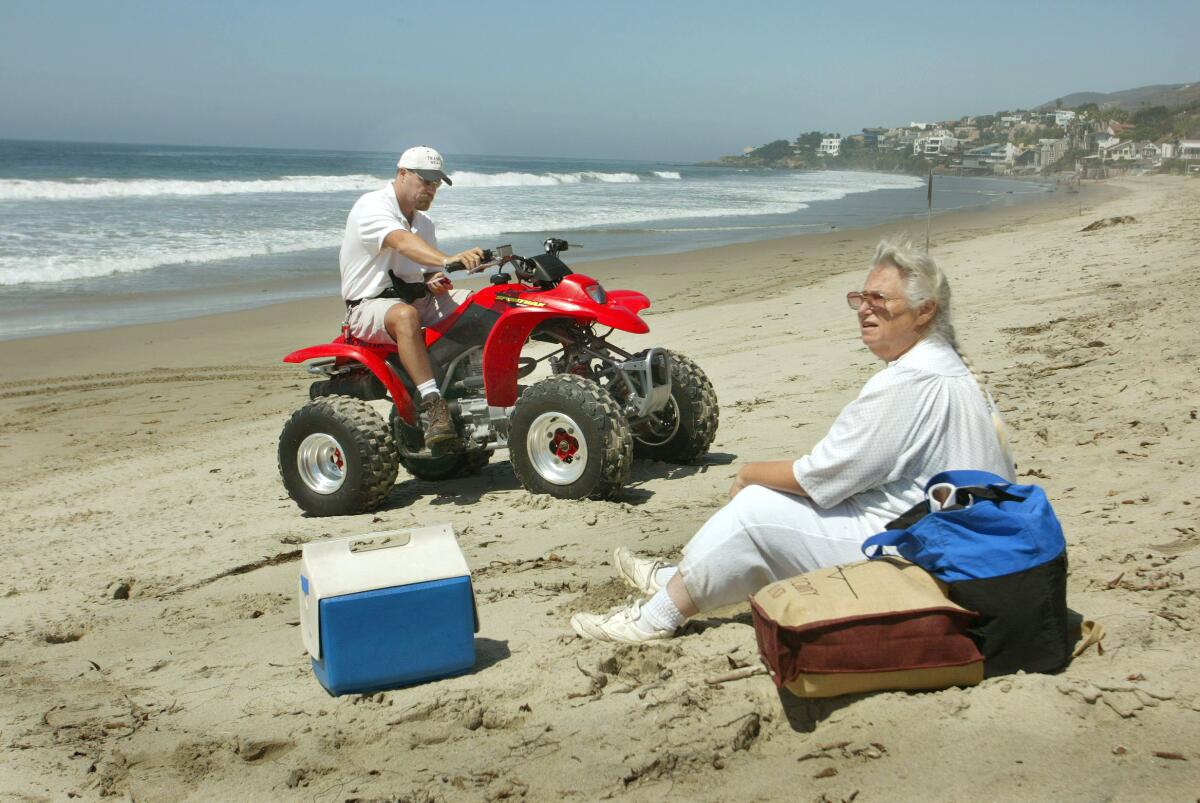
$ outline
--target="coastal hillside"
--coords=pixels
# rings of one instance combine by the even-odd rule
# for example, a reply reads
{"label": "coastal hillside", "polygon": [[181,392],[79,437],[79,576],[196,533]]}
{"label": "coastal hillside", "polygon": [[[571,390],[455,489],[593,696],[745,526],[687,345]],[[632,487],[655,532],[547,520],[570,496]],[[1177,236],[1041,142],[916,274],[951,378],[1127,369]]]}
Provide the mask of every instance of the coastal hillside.
{"label": "coastal hillside", "polygon": [[1146,107],[1163,106],[1172,109],[1194,105],[1200,103],[1200,81],[1184,84],[1170,84],[1146,86],[1109,93],[1089,92],[1078,92],[1048,101],[1036,107],[1034,111],[1048,111],[1058,108],[1072,109],[1089,104],[1094,104],[1102,110],[1118,108],[1131,113]]}
{"label": "coastal hillside", "polygon": [[859,170],[920,175],[931,172],[971,175],[1045,175],[1066,173],[1076,177],[1100,178],[1130,172],[1200,173],[1200,83],[1146,86],[1107,94],[1087,92],[1069,94],[1032,109],[1004,110],[949,119],[868,128],[849,134],[808,131],[791,140],[779,139],[761,146],[744,148],[740,155],[721,157],[719,164],[726,166],[811,170]]}

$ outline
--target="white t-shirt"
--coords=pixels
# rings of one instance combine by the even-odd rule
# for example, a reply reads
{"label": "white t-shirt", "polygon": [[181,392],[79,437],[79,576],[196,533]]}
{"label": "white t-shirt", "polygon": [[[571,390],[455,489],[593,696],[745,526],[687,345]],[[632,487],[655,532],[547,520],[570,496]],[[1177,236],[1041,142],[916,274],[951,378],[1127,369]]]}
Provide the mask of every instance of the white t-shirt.
{"label": "white t-shirt", "polygon": [[389,184],[379,190],[366,193],[359,198],[349,213],[339,256],[342,296],[347,300],[358,300],[377,296],[391,285],[389,270],[402,280],[408,282],[424,282],[421,265],[403,256],[392,248],[383,248],[383,240],[393,231],[400,230],[416,234],[432,247],[437,248],[435,226],[429,216],[419,210],[414,212],[411,225],[402,213],[398,205],[393,185]]}
{"label": "white t-shirt", "polygon": [[931,335],[870,379],[855,400],[840,412],[827,435],[805,456],[795,462],[793,469],[795,478],[819,508],[829,508],[845,501],[855,516],[861,516],[874,532],[923,499],[927,479],[940,471],[958,469],[985,470],[1015,482],[1013,468],[1000,445],[989,404],[973,376],[953,348],[942,338]]}

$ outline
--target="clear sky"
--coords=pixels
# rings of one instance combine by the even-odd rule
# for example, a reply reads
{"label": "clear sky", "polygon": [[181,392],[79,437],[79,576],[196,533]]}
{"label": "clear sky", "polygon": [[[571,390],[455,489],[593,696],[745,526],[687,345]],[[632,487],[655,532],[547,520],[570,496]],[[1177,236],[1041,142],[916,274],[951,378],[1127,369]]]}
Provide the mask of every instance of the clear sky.
{"label": "clear sky", "polygon": [[1119,2],[939,2],[723,2],[427,1],[209,0],[0,0],[0,138],[387,150],[422,142],[452,153],[699,160],[817,129],[851,134],[868,125],[890,125],[1037,105],[1068,93],[1200,80],[1200,0]]}

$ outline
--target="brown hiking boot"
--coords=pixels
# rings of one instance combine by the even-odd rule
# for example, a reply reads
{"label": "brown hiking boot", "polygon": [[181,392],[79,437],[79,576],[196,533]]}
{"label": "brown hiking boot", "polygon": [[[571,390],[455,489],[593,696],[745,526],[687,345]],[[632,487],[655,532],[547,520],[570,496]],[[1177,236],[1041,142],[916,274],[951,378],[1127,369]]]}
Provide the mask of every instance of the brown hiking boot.
{"label": "brown hiking boot", "polygon": [[449,408],[445,400],[439,394],[428,397],[421,401],[420,406],[421,415],[425,424],[425,444],[427,448],[432,448],[436,444],[458,439],[458,435],[453,424]]}

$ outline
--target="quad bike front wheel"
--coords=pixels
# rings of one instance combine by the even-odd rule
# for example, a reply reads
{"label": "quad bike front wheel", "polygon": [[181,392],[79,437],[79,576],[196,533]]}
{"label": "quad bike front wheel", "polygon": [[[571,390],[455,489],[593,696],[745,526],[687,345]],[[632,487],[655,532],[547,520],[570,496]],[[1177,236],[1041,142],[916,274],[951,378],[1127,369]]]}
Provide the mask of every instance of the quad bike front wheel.
{"label": "quad bike front wheel", "polygon": [[511,461],[518,479],[528,491],[567,499],[609,499],[624,487],[632,465],[633,445],[629,427],[619,407],[606,390],[592,380],[570,374],[561,374],[550,377],[527,388],[520,397],[512,415],[508,442]]}
{"label": "quad bike front wheel", "polygon": [[387,424],[366,402],[346,396],[326,396],[316,398],[295,412],[284,426],[278,446],[278,464],[283,483],[290,496],[302,510],[314,516],[352,515],[372,511],[383,502],[395,482],[398,464],[395,445]]}
{"label": "quad bike front wheel", "polygon": [[674,352],[670,353],[672,386],[669,401],[663,409],[652,414],[635,428],[633,434],[635,457],[653,459],[680,464],[694,463],[708,451],[717,431],[719,419],[719,408],[715,391],[703,370],[694,361]]}

